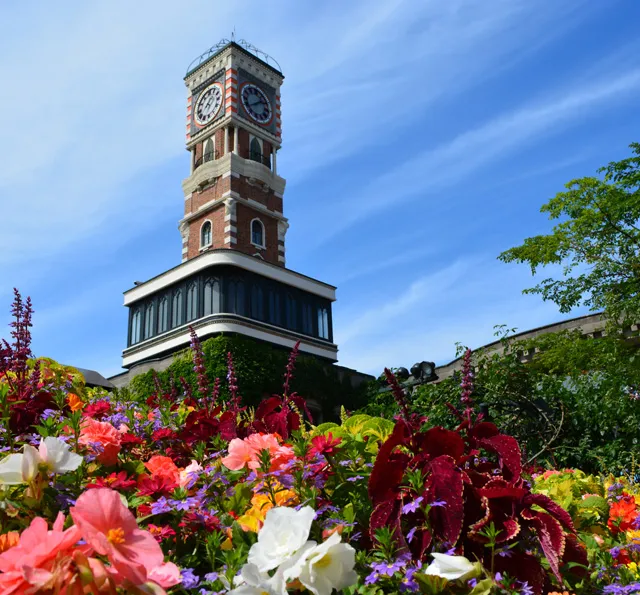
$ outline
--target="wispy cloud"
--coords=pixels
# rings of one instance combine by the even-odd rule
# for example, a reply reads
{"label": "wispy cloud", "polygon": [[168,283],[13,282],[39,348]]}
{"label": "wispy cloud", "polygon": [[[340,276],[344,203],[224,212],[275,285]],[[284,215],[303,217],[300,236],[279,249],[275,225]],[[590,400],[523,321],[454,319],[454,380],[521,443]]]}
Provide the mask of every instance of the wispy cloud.
{"label": "wispy cloud", "polygon": [[501,324],[525,330],[568,317],[558,314],[555,304],[542,302],[536,296],[521,296],[521,289],[532,282],[524,268],[504,265],[489,256],[477,255],[467,259],[462,259],[436,273],[408,283],[395,294],[379,296],[379,300],[357,315],[350,309],[338,313],[336,326],[341,358],[348,366],[377,375],[386,366],[410,366],[417,361],[432,360],[440,365],[454,359],[458,342],[475,349],[494,340],[495,326]]}
{"label": "wispy cloud", "polygon": [[328,233],[315,236],[318,243],[343,232],[361,220],[390,207],[395,207],[410,200],[438,193],[445,187],[461,182],[474,171],[520,149],[544,135],[559,133],[562,129],[583,119],[599,108],[613,109],[617,103],[633,99],[640,88],[640,67],[629,72],[599,80],[543,102],[530,104],[501,115],[480,126],[473,128],[438,146],[428,150],[377,177],[359,193],[343,203],[340,220],[334,224],[323,228]]}

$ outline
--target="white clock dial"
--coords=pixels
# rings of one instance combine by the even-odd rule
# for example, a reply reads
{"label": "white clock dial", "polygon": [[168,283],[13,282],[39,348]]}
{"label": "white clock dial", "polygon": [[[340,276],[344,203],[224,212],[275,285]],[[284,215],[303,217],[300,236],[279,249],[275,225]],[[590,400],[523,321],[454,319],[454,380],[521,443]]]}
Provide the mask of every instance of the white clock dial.
{"label": "white clock dial", "polygon": [[203,91],[198,98],[195,108],[194,114],[195,120],[198,124],[203,125],[207,124],[216,116],[220,109],[222,104],[222,92],[221,85],[214,83]]}
{"label": "white clock dial", "polygon": [[243,106],[247,114],[254,120],[260,124],[267,124],[272,120],[273,112],[270,101],[264,91],[252,83],[247,83],[242,86],[241,97]]}

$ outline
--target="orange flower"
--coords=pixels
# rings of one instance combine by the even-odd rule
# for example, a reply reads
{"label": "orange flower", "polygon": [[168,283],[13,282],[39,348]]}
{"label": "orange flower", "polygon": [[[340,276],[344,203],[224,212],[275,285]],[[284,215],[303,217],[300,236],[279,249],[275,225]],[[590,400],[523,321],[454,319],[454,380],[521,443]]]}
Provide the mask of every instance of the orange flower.
{"label": "orange flower", "polygon": [[180,480],[180,470],[170,457],[159,455],[155,455],[144,465],[155,478],[165,478],[169,480],[174,484],[178,484]]}
{"label": "orange flower", "polygon": [[[105,465],[115,465],[117,461],[117,456],[121,448],[121,434],[110,423],[97,421],[92,418],[85,418],[81,426],[81,431],[79,443],[92,448],[96,453],[96,457],[99,462]],[[100,453],[94,447],[97,443],[100,447]]]}
{"label": "orange flower", "polygon": [[612,533],[615,534],[629,530],[638,516],[635,500],[633,496],[625,493],[624,492],[621,498],[611,504],[609,513],[608,526]]}
{"label": "orange flower", "polygon": [[77,395],[73,393],[69,393],[67,400],[69,406],[72,412],[75,412],[84,409],[84,403]]}
{"label": "orange flower", "polygon": [[20,535],[19,532],[11,531],[5,534],[0,535],[0,553],[5,551],[19,544]]}

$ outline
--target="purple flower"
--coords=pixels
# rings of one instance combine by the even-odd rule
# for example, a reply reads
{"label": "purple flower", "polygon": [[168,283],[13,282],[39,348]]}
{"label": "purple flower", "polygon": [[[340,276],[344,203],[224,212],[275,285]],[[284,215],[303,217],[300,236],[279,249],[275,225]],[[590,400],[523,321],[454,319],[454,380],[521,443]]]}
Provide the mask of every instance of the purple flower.
{"label": "purple flower", "polygon": [[184,588],[189,589],[197,587],[199,584],[199,576],[194,574],[193,569],[189,568],[185,568],[181,570],[181,583]]}
{"label": "purple flower", "polygon": [[160,514],[168,512],[172,510],[172,507],[167,499],[163,496],[151,505],[151,510],[152,514]]}
{"label": "purple flower", "polygon": [[448,502],[440,500],[436,500],[428,504],[431,507],[446,507]]}
{"label": "purple flower", "polygon": [[534,595],[534,593],[533,588],[529,585],[527,581],[522,582],[518,581],[520,585],[520,595]]}
{"label": "purple flower", "polygon": [[615,559],[617,559],[619,557],[620,553],[620,548],[616,546],[616,547],[611,548],[609,551],[610,555]]}
{"label": "purple flower", "polygon": [[204,580],[208,581],[209,582],[213,582],[217,580],[218,580],[218,576],[219,576],[217,572],[212,572],[204,575]]}
{"label": "purple flower", "polygon": [[423,500],[423,496],[422,498],[421,496],[410,502],[402,507],[402,514],[407,514],[411,512],[414,512],[419,509],[420,505]]}
{"label": "purple flower", "polygon": [[373,584],[377,582],[380,576],[377,572],[374,571],[365,578],[365,585],[369,585]]}
{"label": "purple flower", "polygon": [[351,477],[347,478],[347,481],[351,482],[355,482],[364,479],[364,477],[359,475],[358,475]]}
{"label": "purple flower", "polygon": [[396,561],[392,563],[384,562],[374,563],[370,565],[371,567],[377,574],[391,577],[403,567],[402,562]]}
{"label": "purple flower", "polygon": [[413,540],[417,527],[415,526],[410,529],[410,530],[407,534],[406,538],[409,543]]}

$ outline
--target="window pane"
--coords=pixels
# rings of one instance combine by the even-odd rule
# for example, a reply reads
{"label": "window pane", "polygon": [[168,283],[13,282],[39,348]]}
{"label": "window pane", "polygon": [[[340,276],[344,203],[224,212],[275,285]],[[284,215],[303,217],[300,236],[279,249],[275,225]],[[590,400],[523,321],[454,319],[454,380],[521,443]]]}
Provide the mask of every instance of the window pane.
{"label": "window pane", "polygon": [[158,314],[158,333],[166,332],[168,329],[168,301],[166,297],[163,297],[159,303]]}
{"label": "window pane", "polygon": [[204,289],[204,315],[206,316],[220,311],[220,298],[219,281],[210,279],[205,282]]}
{"label": "window pane", "polygon": [[182,291],[180,290],[173,295],[172,312],[172,327],[176,327],[182,325]]}
{"label": "window pane", "polygon": [[132,345],[140,341],[141,325],[141,310],[136,310],[132,317],[131,342]]}
{"label": "window pane", "polygon": [[154,304],[149,304],[146,309],[145,316],[145,327],[144,338],[146,339],[151,337],[153,333],[154,313]]}
{"label": "window pane", "polygon": [[197,285],[193,282],[189,287],[187,293],[187,320],[191,321],[197,318]]}
{"label": "window pane", "polygon": [[294,330],[297,328],[296,304],[295,300],[291,295],[287,295],[286,298],[285,308],[286,312],[286,324],[287,328]]}
{"label": "window pane", "polygon": [[270,290],[269,295],[269,322],[273,324],[278,326],[282,324],[281,316],[280,303],[280,296],[275,290]]}

